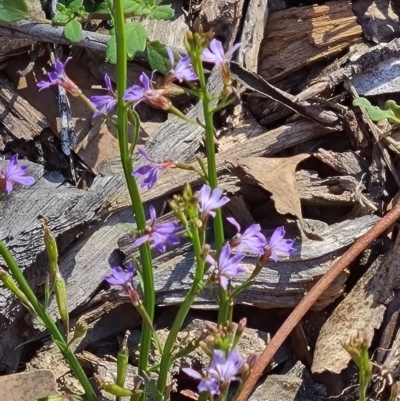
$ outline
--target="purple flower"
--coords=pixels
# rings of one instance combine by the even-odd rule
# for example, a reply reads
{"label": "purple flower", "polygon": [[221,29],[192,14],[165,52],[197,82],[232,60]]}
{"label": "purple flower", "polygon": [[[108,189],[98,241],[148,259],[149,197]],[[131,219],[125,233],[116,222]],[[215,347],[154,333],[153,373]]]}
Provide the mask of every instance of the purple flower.
{"label": "purple flower", "polygon": [[208,254],[206,260],[209,264],[215,267],[215,273],[219,279],[220,284],[222,288],[226,290],[228,285],[228,279],[232,278],[244,273],[246,270],[243,266],[239,265],[245,256],[243,253],[238,253],[231,257],[231,248],[229,244],[227,244],[222,247],[219,257],[218,262],[214,261],[216,260]]}
{"label": "purple flower", "polygon": [[116,106],[117,101],[115,93],[113,90],[110,78],[106,73],[104,78],[106,86],[108,91],[107,95],[91,96],[90,101],[97,109],[93,114],[93,118],[104,114],[111,114]]}
{"label": "purple flower", "polygon": [[124,95],[123,99],[128,102],[133,102],[133,108],[137,106],[139,103],[144,102],[149,104],[155,107],[166,110],[170,107],[170,101],[164,96],[169,93],[167,89],[155,89],[152,80],[144,73],[142,73],[139,79],[142,85],[134,85],[127,89]]}
{"label": "purple flower", "polygon": [[121,286],[126,289],[128,289],[132,279],[135,273],[134,267],[132,263],[129,263],[128,268],[126,272],[119,266],[113,268],[111,274],[104,277],[104,278],[109,284],[117,286]]}
{"label": "purple flower", "polygon": [[154,207],[150,205],[149,209],[150,215],[150,220],[147,221],[147,225],[142,236],[137,239],[136,240],[133,245],[138,247],[147,241],[153,240],[156,249],[161,252],[165,252],[166,248],[166,244],[173,245],[179,244],[179,240],[178,236],[174,233],[179,226],[179,222],[172,222],[162,223],[156,224],[156,213]]}
{"label": "purple flower", "polygon": [[151,164],[140,167],[133,172],[132,175],[137,178],[142,178],[140,185],[141,188],[146,187],[150,190],[155,184],[161,171],[169,168],[175,166],[175,161],[166,161],[159,163],[150,158],[146,151],[142,148],[139,148],[139,153]]}
{"label": "purple flower", "polygon": [[72,57],[66,59],[64,64],[59,60],[56,61],[54,67],[57,72],[51,72],[47,73],[49,81],[41,81],[37,83],[38,88],[39,86],[39,91],[49,88],[51,86],[58,85],[64,88],[68,92],[77,97],[81,92],[78,86],[66,75],[65,71],[65,67],[68,62]]}
{"label": "purple flower", "polygon": [[235,51],[240,47],[240,43],[236,44],[229,50],[225,53],[221,42],[215,39],[212,39],[209,45],[209,47],[204,50],[201,57],[203,62],[212,63],[216,65],[224,64],[225,62],[229,61]]}
{"label": "purple flower", "polygon": [[241,228],[238,222],[232,217],[228,217],[227,220],[237,229],[237,233],[235,237],[230,241],[231,246],[241,253],[245,248],[249,251],[259,255],[264,253],[264,249],[267,244],[266,238],[264,236],[261,232],[261,228],[259,224],[254,224],[249,227],[242,233],[240,234]]}
{"label": "purple flower", "polygon": [[222,196],[223,192],[221,189],[217,188],[212,190],[210,186],[204,184],[199,193],[199,209],[202,214],[202,218],[204,218],[208,215],[215,217],[215,210],[223,206],[229,202],[229,198],[225,196]]}
{"label": "purple flower", "polygon": [[236,350],[229,352],[226,358],[222,350],[214,350],[213,354],[213,358],[209,367],[205,369],[205,375],[203,376],[192,368],[183,368],[182,370],[188,375],[197,380],[201,380],[198,386],[199,392],[209,391],[212,395],[217,395],[220,393],[221,389],[226,390],[230,381],[240,381],[239,373],[245,362]]}
{"label": "purple flower", "polygon": [[25,176],[28,166],[22,166],[18,165],[18,155],[14,155],[8,162],[5,168],[6,169],[0,168],[0,190],[5,190],[6,194],[10,194],[13,188],[13,184],[17,183],[22,185],[29,186],[33,185],[35,181],[33,177],[29,176]]}
{"label": "purple flower", "polygon": [[168,47],[166,48],[171,65],[171,69],[168,74],[171,76],[171,79],[175,79],[180,82],[185,81],[187,82],[196,81],[198,78],[193,69],[191,65],[191,61],[188,56],[182,57],[176,64],[175,61],[173,51]]}
{"label": "purple flower", "polygon": [[294,241],[289,239],[284,239],[285,234],[285,230],[283,226],[277,228],[274,232],[265,248],[264,255],[263,257],[266,263],[269,258],[277,262],[279,256],[288,256],[297,250],[293,246]]}

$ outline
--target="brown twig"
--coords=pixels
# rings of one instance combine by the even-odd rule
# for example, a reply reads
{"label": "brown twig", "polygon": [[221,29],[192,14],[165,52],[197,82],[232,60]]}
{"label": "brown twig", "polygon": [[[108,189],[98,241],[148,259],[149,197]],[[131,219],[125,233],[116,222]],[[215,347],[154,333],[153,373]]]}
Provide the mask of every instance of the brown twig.
{"label": "brown twig", "polygon": [[400,218],[400,201],[396,206],[376,223],[369,231],[356,241],[316,284],[297,306],[290,315],[277,332],[263,352],[253,369],[249,377],[236,401],[246,401],[257,381],[279,348],[294,328],[300,321],[306,313],[321,295],[338,276],[346,268],[379,236],[391,226]]}

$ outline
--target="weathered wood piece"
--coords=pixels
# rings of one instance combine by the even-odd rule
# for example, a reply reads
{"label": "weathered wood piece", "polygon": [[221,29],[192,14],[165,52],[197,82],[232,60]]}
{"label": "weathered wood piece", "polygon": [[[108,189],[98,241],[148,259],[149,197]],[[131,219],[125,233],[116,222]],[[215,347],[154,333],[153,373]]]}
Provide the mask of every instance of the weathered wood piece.
{"label": "weathered wood piece", "polygon": [[200,31],[207,32],[211,30],[214,32],[216,37],[221,38],[225,45],[225,49],[229,49],[234,44],[239,28],[244,10],[244,0],[221,0],[217,1],[211,0],[202,0],[199,14],[195,20],[193,26],[194,31]]}
{"label": "weathered wood piece", "polygon": [[[324,274],[331,265],[355,239],[360,237],[364,233],[377,221],[378,217],[369,215],[340,223],[334,224],[321,234],[322,240],[318,242],[306,239],[296,245],[297,251],[290,259],[268,264],[262,269],[249,290],[246,290],[239,294],[236,302],[254,305],[261,308],[286,307],[294,307],[303,298],[305,289],[310,288],[316,280]],[[194,256],[188,243],[155,259],[155,286],[158,304],[165,305],[178,304],[182,301],[192,282],[194,271]],[[324,294],[313,307],[318,310],[326,306],[341,295],[347,274],[343,274]],[[196,300],[197,304],[209,308],[214,304],[212,294],[205,290]],[[248,255],[242,263],[246,268],[248,273],[238,278],[237,282],[241,282],[249,275],[254,268],[256,257]],[[121,249],[128,258],[138,250],[132,247],[133,237],[130,241],[125,236]],[[265,235],[268,237],[273,233],[269,232]]]}
{"label": "weathered wood piece", "polygon": [[260,61],[259,72],[264,78],[276,80],[281,79],[302,68],[330,56],[337,54],[354,43],[361,40],[362,31],[352,11],[351,1],[334,1],[327,4],[292,8],[270,14],[268,20],[259,57]]}
{"label": "weathered wood piece", "polygon": [[[28,372],[17,373],[0,377],[0,386],[1,390],[0,395],[0,401],[9,401],[13,400],[26,401],[30,401],[45,397],[58,395],[56,387],[55,377],[52,370],[36,370]],[[47,366],[48,369],[51,366]]]}
{"label": "weathered wood piece", "polygon": [[252,72],[258,72],[258,60],[261,43],[263,39],[266,24],[268,17],[268,0],[251,0],[248,4],[241,35],[240,41],[241,45],[238,51],[237,60],[243,67]]}
{"label": "weathered wood piece", "polygon": [[312,371],[316,373],[321,373],[326,370],[339,374],[347,365],[351,357],[340,345],[342,341],[347,341],[360,329],[364,331],[369,346],[373,338],[375,330],[380,327],[386,308],[386,304],[392,297],[392,291],[400,285],[400,259],[399,255],[400,237],[398,235],[392,249],[376,260],[341,303],[333,312],[321,329],[315,349]]}
{"label": "weathered wood piece", "polygon": [[45,117],[14,90],[10,82],[4,76],[0,76],[0,120],[1,124],[0,131],[0,151],[4,150],[8,143],[15,141],[27,141],[31,140],[40,134],[44,128],[49,125]]}

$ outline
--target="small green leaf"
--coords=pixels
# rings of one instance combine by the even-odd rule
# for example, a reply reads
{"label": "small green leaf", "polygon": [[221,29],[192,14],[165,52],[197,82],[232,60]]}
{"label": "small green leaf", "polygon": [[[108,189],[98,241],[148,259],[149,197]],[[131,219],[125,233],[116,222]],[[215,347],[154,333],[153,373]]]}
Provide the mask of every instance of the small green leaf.
{"label": "small green leaf", "polygon": [[124,13],[127,14],[131,14],[141,16],[144,5],[142,1],[140,0],[124,0],[123,5]]}
{"label": "small green leaf", "polygon": [[153,71],[156,70],[164,75],[168,73],[171,68],[170,61],[166,49],[165,45],[158,41],[152,41],[147,43],[147,55],[150,66]]}
{"label": "small green leaf", "polygon": [[100,14],[110,14],[110,10],[109,9],[108,4],[107,2],[103,2],[99,4],[95,10],[95,13]]}
{"label": "small green leaf", "polygon": [[372,121],[378,121],[382,120],[387,119],[392,122],[400,122],[400,120],[397,120],[396,117],[391,109],[387,110],[383,110],[376,106],[372,106],[370,102],[367,99],[363,98],[358,98],[353,100],[353,106],[360,106],[365,108],[368,113],[369,116]]}
{"label": "small green leaf", "polygon": [[70,16],[65,14],[66,13],[58,12],[53,18],[52,20],[53,24],[60,25],[66,25],[70,20]]}
{"label": "small green leaf", "polygon": [[80,23],[77,20],[73,19],[66,24],[63,31],[64,35],[70,42],[75,43],[79,42],[82,38],[82,27]]}
{"label": "small green leaf", "polygon": [[400,106],[396,104],[396,102],[392,100],[388,100],[385,104],[385,110],[391,110],[393,113],[395,117],[395,121],[390,121],[399,124],[400,122]]}
{"label": "small green leaf", "polygon": [[27,13],[17,8],[12,5],[6,4],[6,2],[5,1],[1,2],[0,0],[0,21],[7,23],[11,23],[16,22],[20,20],[27,19],[25,18],[29,17],[29,12]]}
{"label": "small green leaf", "polygon": [[158,7],[152,9],[149,15],[148,14],[149,19],[162,20],[168,20],[172,19],[174,15],[174,11],[171,7],[170,5],[163,5],[159,6],[156,6]]}
{"label": "small green leaf", "polygon": [[132,59],[137,51],[145,51],[146,45],[147,33],[145,29],[140,23],[136,22],[125,23],[126,36],[127,40],[127,51],[128,59]]}
{"label": "small green leaf", "polygon": [[117,62],[117,56],[116,39],[115,34],[111,34],[110,39],[107,41],[106,46],[106,61],[110,63],[111,64],[116,64]]}
{"label": "small green leaf", "polygon": [[73,0],[68,6],[68,8],[71,12],[76,13],[81,9],[83,4],[83,0]]}
{"label": "small green leaf", "polygon": [[20,11],[25,14],[30,14],[30,12],[28,7],[24,0],[3,0],[2,2],[7,6],[16,10]]}
{"label": "small green leaf", "polygon": [[60,3],[57,3],[56,8],[56,10],[62,12],[66,10],[68,9],[65,7],[66,6]]}

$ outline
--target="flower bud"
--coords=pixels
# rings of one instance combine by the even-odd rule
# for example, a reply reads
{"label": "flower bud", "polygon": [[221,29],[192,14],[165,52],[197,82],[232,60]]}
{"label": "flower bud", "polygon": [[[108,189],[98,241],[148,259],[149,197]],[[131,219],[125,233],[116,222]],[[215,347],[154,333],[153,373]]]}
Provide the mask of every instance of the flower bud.
{"label": "flower bud", "polygon": [[65,281],[59,272],[56,274],[55,281],[54,290],[55,292],[58,310],[62,321],[64,325],[66,336],[68,333],[69,317],[68,310],[66,290],[66,286]]}
{"label": "flower bud", "polygon": [[107,382],[102,379],[97,375],[93,375],[94,378],[102,390],[103,390],[109,393],[118,397],[129,396],[135,395],[134,394],[134,392],[117,385],[117,384],[109,382]]}
{"label": "flower bud", "polygon": [[117,375],[116,384],[122,387],[124,386],[126,378],[127,370],[129,355],[129,350],[127,345],[128,343],[128,338],[131,332],[127,331],[126,331],[125,335],[122,341],[121,347],[118,353],[117,360]]}
{"label": "flower bud", "polygon": [[87,324],[84,322],[79,321],[75,324],[73,336],[70,342],[71,343],[77,339],[82,337],[86,334],[87,330]]}
{"label": "flower bud", "polygon": [[56,241],[50,229],[47,224],[47,220],[41,215],[39,218],[44,234],[44,240],[46,252],[48,258],[49,264],[49,269],[52,281],[53,280],[58,270],[58,249]]}
{"label": "flower bud", "polygon": [[21,291],[12,277],[12,276],[0,267],[0,280],[4,285],[7,289],[11,291],[25,306],[30,307],[30,303],[23,292]]}

